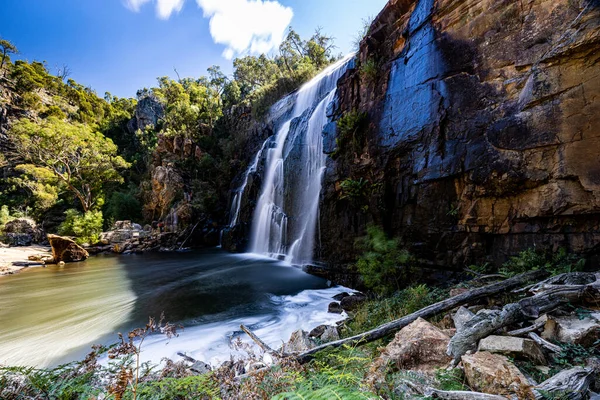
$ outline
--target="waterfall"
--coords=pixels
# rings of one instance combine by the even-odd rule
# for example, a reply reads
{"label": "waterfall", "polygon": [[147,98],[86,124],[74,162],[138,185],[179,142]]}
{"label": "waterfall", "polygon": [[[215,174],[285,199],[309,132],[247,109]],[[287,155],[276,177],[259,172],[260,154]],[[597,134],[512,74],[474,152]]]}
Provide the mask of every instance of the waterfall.
{"label": "waterfall", "polygon": [[[337,82],[347,69],[355,55],[350,55],[328,68],[302,87],[295,95],[295,100],[291,117],[279,126],[275,137],[268,140],[255,158],[255,163],[250,169],[256,170],[259,160],[264,159],[265,164],[262,190],[255,209],[250,240],[250,251],[284,259],[297,264],[311,263],[313,255],[317,226],[322,177],[325,166],[326,157],[323,152],[322,130],[328,121],[327,112],[328,105],[335,99]],[[243,187],[234,198],[232,222],[236,222],[243,191]],[[245,179],[247,184],[247,172]]]}

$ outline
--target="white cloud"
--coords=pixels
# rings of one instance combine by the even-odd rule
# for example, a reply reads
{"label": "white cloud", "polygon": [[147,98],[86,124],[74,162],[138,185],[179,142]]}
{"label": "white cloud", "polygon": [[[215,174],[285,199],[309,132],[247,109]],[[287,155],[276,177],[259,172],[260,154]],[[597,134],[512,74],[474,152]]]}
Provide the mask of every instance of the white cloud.
{"label": "white cloud", "polygon": [[[159,18],[164,19],[169,19],[171,15],[175,12],[177,13],[180,12],[186,0],[155,0],[156,4],[156,11]],[[135,12],[139,12],[142,6],[151,1],[152,0],[125,0],[128,8]]]}
{"label": "white cloud", "polygon": [[[286,7],[274,0],[196,0],[197,5],[203,10],[205,18],[210,18],[210,33],[215,43],[225,45],[223,57],[230,59],[236,56],[247,54],[258,54],[267,53],[277,48],[284,39],[286,31],[293,17],[293,11],[290,7]],[[152,2],[156,3],[156,11],[159,18],[167,19],[174,13],[179,13],[186,0],[125,0],[127,7],[136,13],[147,3]]]}
{"label": "white cloud", "polygon": [[215,43],[222,44],[226,46],[223,56],[231,60],[234,56],[248,53],[255,54],[266,53],[277,48],[284,38],[288,27],[293,17],[293,10],[280,4],[276,1],[250,0],[196,0],[197,4],[203,9],[205,17],[210,18],[210,31]]}

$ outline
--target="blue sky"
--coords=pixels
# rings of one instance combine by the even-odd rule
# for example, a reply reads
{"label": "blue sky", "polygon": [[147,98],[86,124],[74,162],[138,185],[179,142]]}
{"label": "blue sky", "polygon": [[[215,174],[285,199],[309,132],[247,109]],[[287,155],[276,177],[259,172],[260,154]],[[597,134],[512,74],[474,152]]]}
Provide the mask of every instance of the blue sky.
{"label": "blue sky", "polygon": [[231,73],[232,61],[228,58],[276,47],[281,32],[285,30],[288,21],[304,37],[308,36],[320,25],[324,32],[335,37],[339,52],[349,53],[363,18],[377,15],[388,0],[282,0],[265,2],[253,0],[2,0],[0,7],[0,36],[15,43],[24,59],[46,61],[52,72],[66,63],[69,67],[73,78],[83,85],[90,86],[102,96],[106,91],[121,97],[135,96],[137,89],[154,85],[157,77],[166,75],[175,77],[174,68],[183,76],[202,76],[210,65],[220,65],[227,74]]}

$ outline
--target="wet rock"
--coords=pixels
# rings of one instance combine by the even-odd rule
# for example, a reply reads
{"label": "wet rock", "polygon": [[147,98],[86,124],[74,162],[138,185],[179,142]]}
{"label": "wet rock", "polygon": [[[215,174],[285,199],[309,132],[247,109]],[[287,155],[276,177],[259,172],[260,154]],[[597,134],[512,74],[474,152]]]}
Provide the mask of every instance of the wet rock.
{"label": "wet rock", "polygon": [[348,296],[343,298],[340,303],[341,308],[345,311],[353,311],[357,309],[360,305],[361,304],[367,300],[366,296],[359,294],[353,294],[355,295]]}
{"label": "wet rock", "polygon": [[471,320],[475,315],[475,314],[466,308],[461,306],[453,316],[452,318],[457,332],[459,332],[463,330],[467,322]]}
{"label": "wet rock", "polygon": [[504,356],[487,352],[479,352],[474,354],[462,356],[462,361],[466,377],[470,387],[475,391],[491,394],[508,395],[512,395],[516,394],[523,397],[518,398],[528,398],[527,395],[531,395],[531,386],[526,377]]}
{"label": "wet rock", "polygon": [[482,339],[479,343],[478,351],[482,352],[485,351],[492,353],[500,354],[514,358],[527,359],[531,360],[535,365],[545,365],[546,361],[541,348],[537,343],[532,340],[515,337],[503,336],[489,336],[486,338]]}
{"label": "wet rock", "polygon": [[282,349],[284,353],[298,353],[306,351],[312,348],[317,347],[315,341],[311,339],[306,331],[298,330],[293,332],[288,342],[284,344],[283,349]]}
{"label": "wet rock", "polygon": [[340,339],[339,333],[336,327],[332,326],[326,326],[325,330],[324,331],[320,337],[321,341],[325,343],[338,340]]}
{"label": "wet rock", "polygon": [[407,369],[423,371],[432,371],[436,369],[448,366],[452,359],[446,353],[450,337],[444,333],[438,328],[421,318],[420,318],[402,329],[396,334],[394,340],[388,344],[380,357],[375,363],[377,365],[385,365],[391,362],[397,369]]}
{"label": "wet rock", "polygon": [[549,317],[544,328],[543,337],[547,339],[553,339],[565,343],[579,344],[585,347],[591,346],[600,339],[600,312],[595,312],[588,315],[575,315],[556,317]]}
{"label": "wet rock", "polygon": [[212,369],[210,365],[201,361],[196,361],[190,368],[190,370],[196,374],[201,375],[208,373],[212,371]]}
{"label": "wet rock", "polygon": [[54,262],[58,263],[61,262],[77,262],[86,260],[89,256],[89,253],[71,239],[55,235],[48,235],[48,240],[52,249],[52,254]]}
{"label": "wet rock", "polygon": [[319,338],[322,336],[325,331],[327,327],[327,325],[320,325],[312,330],[309,334],[309,336],[315,338]]}
{"label": "wet rock", "polygon": [[337,301],[341,301],[344,298],[349,296],[351,295],[346,292],[342,292],[342,293],[337,294],[334,296],[332,298]]}
{"label": "wet rock", "polygon": [[331,313],[340,314],[344,311],[341,306],[340,303],[336,302],[331,302],[328,307],[328,312]]}

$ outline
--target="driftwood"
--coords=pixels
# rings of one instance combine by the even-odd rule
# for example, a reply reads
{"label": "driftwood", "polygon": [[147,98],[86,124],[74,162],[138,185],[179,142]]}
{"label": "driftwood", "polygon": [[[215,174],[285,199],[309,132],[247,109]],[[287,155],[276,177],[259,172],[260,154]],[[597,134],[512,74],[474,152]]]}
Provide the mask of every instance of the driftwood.
{"label": "driftwood", "polygon": [[557,396],[552,398],[558,398],[570,400],[580,400],[586,398],[588,391],[593,379],[593,370],[581,367],[576,367],[571,369],[562,371],[556,375],[537,386],[534,390],[535,399],[541,399],[548,398],[547,394]]}
{"label": "driftwood", "polygon": [[506,400],[506,397],[490,394],[468,391],[445,391],[432,388],[419,386],[412,382],[404,379],[402,382],[411,389],[419,394],[427,397],[451,400]]}
{"label": "driftwood", "polygon": [[257,336],[248,328],[244,325],[242,324],[240,327],[261,349],[266,353],[280,357],[284,356],[284,354],[277,351],[273,349]]}
{"label": "driftwood", "polygon": [[521,286],[532,280],[546,277],[548,274],[543,271],[531,271],[500,282],[477,288],[426,307],[416,312],[399,319],[389,322],[369,331],[348,338],[327,343],[297,355],[298,361],[302,363],[310,361],[316,353],[329,348],[337,348],[346,345],[359,345],[375,341],[399,330],[413,322],[419,318],[428,318],[474,301],[483,298],[505,292]]}
{"label": "driftwood", "polygon": [[521,336],[531,333],[529,332],[534,332],[541,328],[545,326],[545,321],[539,321],[533,325],[523,328],[507,332],[507,335],[512,336]]}
{"label": "driftwood", "polygon": [[450,341],[448,347],[448,354],[454,357],[455,362],[469,350],[474,350],[479,340],[484,338],[501,328],[528,320],[532,318],[537,318],[541,314],[549,312],[566,303],[575,303],[587,300],[593,301],[598,299],[600,295],[600,283],[596,281],[589,285],[558,286],[552,286],[548,290],[531,297],[523,299],[516,303],[507,304],[501,311],[487,311],[479,313],[467,323],[465,329],[455,335]]}
{"label": "driftwood", "polygon": [[528,337],[535,341],[537,343],[541,346],[552,352],[557,353],[561,351],[561,347],[553,344],[546,340],[542,338],[534,332],[529,332]]}

